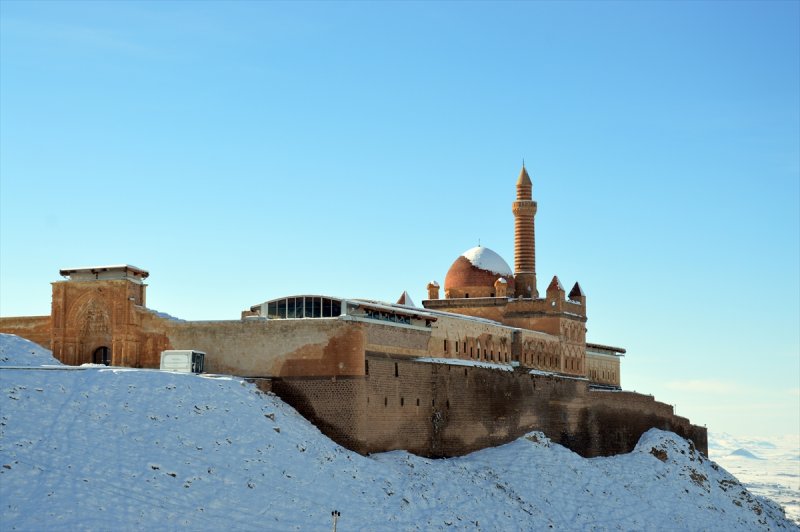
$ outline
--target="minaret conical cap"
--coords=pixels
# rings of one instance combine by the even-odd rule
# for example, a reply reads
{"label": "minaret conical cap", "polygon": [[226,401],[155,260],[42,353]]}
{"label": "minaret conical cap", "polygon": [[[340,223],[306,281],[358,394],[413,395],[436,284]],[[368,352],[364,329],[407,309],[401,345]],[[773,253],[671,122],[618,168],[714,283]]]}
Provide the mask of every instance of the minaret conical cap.
{"label": "minaret conical cap", "polygon": [[532,186],[532,183],[524,164],[524,162],[517,182],[517,186],[523,185]]}

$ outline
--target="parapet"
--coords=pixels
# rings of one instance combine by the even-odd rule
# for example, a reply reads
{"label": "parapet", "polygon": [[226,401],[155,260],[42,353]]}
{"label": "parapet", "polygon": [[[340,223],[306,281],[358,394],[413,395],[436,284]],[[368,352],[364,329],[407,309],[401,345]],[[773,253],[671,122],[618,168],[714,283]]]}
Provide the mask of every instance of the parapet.
{"label": "parapet", "polygon": [[67,277],[69,281],[75,281],[80,282],[84,281],[107,280],[129,280],[139,284],[149,276],[149,272],[134,266],[128,265],[112,265],[110,266],[100,266],[60,269],[59,274],[64,277]]}

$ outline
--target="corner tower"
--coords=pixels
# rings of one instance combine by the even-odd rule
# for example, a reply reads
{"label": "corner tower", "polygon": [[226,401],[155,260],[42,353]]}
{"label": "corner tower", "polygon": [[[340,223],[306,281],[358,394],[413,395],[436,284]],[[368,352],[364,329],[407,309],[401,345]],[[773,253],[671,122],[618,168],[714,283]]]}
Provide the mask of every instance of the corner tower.
{"label": "corner tower", "polygon": [[516,186],[517,196],[511,207],[515,218],[515,252],[514,271],[515,287],[514,296],[524,298],[538,298],[538,292],[536,286],[535,259],[535,231],[534,220],[537,209],[537,203],[532,200],[532,182],[523,163],[523,164]]}

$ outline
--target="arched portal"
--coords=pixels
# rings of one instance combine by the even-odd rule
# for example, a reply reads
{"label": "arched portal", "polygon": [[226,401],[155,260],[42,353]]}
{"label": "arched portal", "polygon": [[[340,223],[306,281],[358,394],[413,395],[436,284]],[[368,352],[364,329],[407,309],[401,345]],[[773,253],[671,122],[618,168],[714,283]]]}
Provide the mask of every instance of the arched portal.
{"label": "arched portal", "polygon": [[93,358],[92,362],[95,364],[102,364],[107,366],[110,365],[111,357],[111,353],[109,348],[105,346],[101,346],[96,349],[93,354]]}

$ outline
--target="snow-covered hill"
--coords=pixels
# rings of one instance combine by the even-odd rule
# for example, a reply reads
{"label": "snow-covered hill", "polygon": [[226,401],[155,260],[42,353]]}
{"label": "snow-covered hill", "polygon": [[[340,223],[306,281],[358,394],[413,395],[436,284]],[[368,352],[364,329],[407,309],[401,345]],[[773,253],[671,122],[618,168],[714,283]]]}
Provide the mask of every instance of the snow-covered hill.
{"label": "snow-covered hill", "polygon": [[735,437],[728,434],[711,432],[709,436],[709,454],[711,458],[735,476],[752,492],[769,497],[783,506],[788,517],[800,524],[800,435],[787,435],[780,437],[771,437],[768,441],[761,437]]}
{"label": "snow-covered hill", "polygon": [[[539,529],[584,530],[711,530],[798,529],[773,502],[750,494],[738,481],[673,434],[652,429],[644,435],[633,453],[609,458],[585,459],[535,433],[507,445],[448,460],[430,460],[399,452],[364,457],[337,446],[275,396],[265,395],[238,379],[104,367],[11,369],[31,362],[32,345],[2,336],[4,367],[0,372],[0,517],[4,530],[138,530],[142,529],[239,530],[329,530],[332,510],[341,512],[338,530],[418,530],[440,529],[523,530]],[[35,356],[32,364],[55,363]]]}

